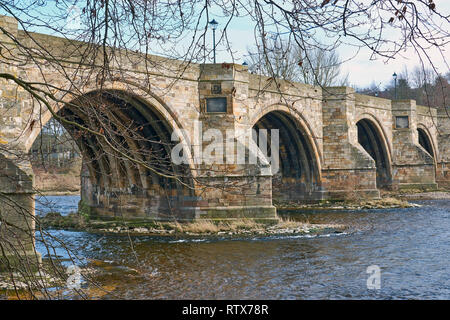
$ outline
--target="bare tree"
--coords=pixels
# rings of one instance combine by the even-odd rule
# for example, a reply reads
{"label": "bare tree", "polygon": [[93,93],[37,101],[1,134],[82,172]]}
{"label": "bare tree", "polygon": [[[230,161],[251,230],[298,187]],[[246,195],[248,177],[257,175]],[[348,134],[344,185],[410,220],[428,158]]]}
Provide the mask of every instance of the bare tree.
{"label": "bare tree", "polygon": [[319,48],[314,48],[303,51],[296,44],[292,44],[289,40],[284,40],[280,37],[276,35],[264,44],[258,44],[254,50],[248,49],[249,69],[252,73],[261,74],[290,81],[300,82],[312,85],[318,85],[323,87],[332,86],[340,86],[348,84],[348,75],[342,75],[341,66],[342,63],[336,51],[326,51]]}
{"label": "bare tree", "polygon": [[300,61],[305,60],[307,63],[302,63],[300,68],[301,74],[300,81],[312,85],[318,85],[323,87],[332,86],[341,86],[348,85],[348,74],[342,74],[341,65],[342,64],[336,51],[325,51],[319,48],[315,48],[308,53],[308,59],[300,59]]}
{"label": "bare tree", "polygon": [[432,69],[423,69],[419,66],[415,66],[411,72],[405,67],[398,76],[397,83],[393,80],[383,89],[374,82],[368,88],[358,88],[357,92],[369,95],[382,97],[390,99],[414,99],[420,105],[429,105],[439,107],[445,106],[449,102],[450,88],[448,77],[438,74],[436,75]]}
{"label": "bare tree", "polygon": [[265,43],[258,43],[254,49],[248,48],[248,56],[249,71],[253,73],[260,74],[290,81],[299,81],[299,59],[300,55],[299,48],[291,44],[289,40],[285,40],[277,35],[273,35],[272,37],[265,41]]}
{"label": "bare tree", "polygon": [[[295,64],[300,68],[300,80],[324,86],[337,81],[336,66],[338,62],[335,49],[345,43],[370,50],[372,57],[388,60],[396,58],[403,50],[412,48],[423,64],[431,67],[437,73],[435,58],[429,55],[428,48],[433,47],[447,66],[443,49],[449,42],[449,14],[441,11],[433,0],[395,1],[319,0],[266,1],[250,0],[210,1],[191,0],[167,1],[142,0],[138,1],[108,0],[94,1],[60,0],[51,2],[18,0],[14,1],[0,1],[0,13],[18,21],[19,30],[8,29],[8,23],[0,25],[0,78],[6,83],[20,88],[20,97],[38,118],[31,118],[25,127],[29,130],[43,125],[44,111],[49,111],[56,120],[61,122],[78,144],[81,153],[92,161],[88,165],[92,174],[106,180],[114,173],[119,177],[125,177],[128,170],[133,178],[139,177],[141,172],[148,172],[149,180],[156,179],[170,191],[181,188],[192,189],[193,177],[182,168],[173,166],[167,151],[171,146],[171,141],[166,141],[149,129],[147,125],[123,116],[126,108],[132,108],[133,102],[117,92],[107,92],[103,90],[108,82],[119,82],[130,92],[138,90],[149,92],[156,74],[170,74],[170,84],[158,94],[163,96],[188,72],[193,63],[204,63],[210,61],[213,48],[205,43],[211,17],[219,15],[226,20],[218,38],[226,47],[233,62],[237,59],[228,40],[228,27],[231,21],[243,17],[253,24],[259,62],[266,65],[261,70],[274,78],[298,79],[290,67]],[[19,163],[23,155],[2,135],[0,151],[2,161],[13,158]],[[2,194],[1,198],[22,215],[33,214],[22,210],[20,203]],[[26,73],[16,71],[27,64],[35,66],[29,71],[42,81],[27,78]],[[95,82],[99,90],[86,97],[83,88]],[[56,45],[41,33],[65,39]],[[272,34],[281,35],[287,42],[269,40]],[[139,67],[141,72],[137,75],[129,72],[130,67]],[[292,55],[285,48],[298,48],[298,54]],[[8,246],[4,237],[0,240],[1,250]],[[124,179],[116,183],[121,187],[127,183]],[[167,58],[176,59],[177,63],[167,63]],[[13,113],[15,105],[4,107]],[[97,149],[87,149],[85,145],[96,145]],[[443,93],[442,104],[449,104]],[[161,119],[154,119],[154,123],[162,123]],[[61,269],[56,268],[57,274],[61,275]],[[54,106],[66,106],[60,110]],[[48,251],[54,250],[49,244]]]}
{"label": "bare tree", "polygon": [[433,70],[429,68],[423,69],[418,66],[415,66],[411,73],[412,83],[412,85],[417,88],[421,88],[427,85],[433,84],[436,76],[436,75]]}
{"label": "bare tree", "polygon": [[377,84],[375,81],[371,81],[373,82],[367,87],[363,88],[356,88],[356,92],[367,95],[375,96],[379,96],[382,90],[381,88],[381,84]]}

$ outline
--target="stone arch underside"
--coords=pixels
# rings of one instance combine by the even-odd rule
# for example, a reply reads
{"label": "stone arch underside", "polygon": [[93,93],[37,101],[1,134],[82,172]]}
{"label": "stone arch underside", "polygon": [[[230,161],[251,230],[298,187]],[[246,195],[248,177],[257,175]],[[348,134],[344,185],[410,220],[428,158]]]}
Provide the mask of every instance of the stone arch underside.
{"label": "stone arch underside", "polygon": [[[308,130],[296,119],[290,114],[284,111],[275,110],[267,113],[258,120],[253,127],[257,132],[256,141],[259,142],[259,129],[267,129],[268,142],[271,142],[271,130],[278,129],[279,141],[279,170],[273,173],[272,181],[273,199],[282,201],[291,200],[315,200],[322,199],[322,191],[318,156],[314,151],[312,139]],[[268,157],[270,160],[271,154],[270,143],[268,143]]]}
{"label": "stone arch underside", "polygon": [[[176,142],[171,141],[173,128],[161,113],[149,103],[132,94],[119,90],[92,91],[66,104],[57,113],[75,124],[62,123],[79,146],[83,157],[81,196],[83,206],[89,210],[91,215],[103,218],[116,218],[137,219],[144,218],[164,220],[189,220],[194,218],[193,208],[195,204],[194,185],[191,171],[187,165],[176,165],[170,160],[171,149]],[[76,124],[83,126],[93,131],[88,132],[79,128]]]}
{"label": "stone arch underside", "polygon": [[432,141],[428,132],[424,129],[420,127],[417,128],[418,134],[418,140],[420,145],[435,159],[436,159],[433,145]]}
{"label": "stone arch underside", "polygon": [[363,118],[356,123],[358,135],[358,142],[372,158],[375,162],[376,166],[376,180],[377,188],[390,188],[392,184],[391,167],[388,154],[387,145],[385,142],[382,134],[373,121],[366,118]]}

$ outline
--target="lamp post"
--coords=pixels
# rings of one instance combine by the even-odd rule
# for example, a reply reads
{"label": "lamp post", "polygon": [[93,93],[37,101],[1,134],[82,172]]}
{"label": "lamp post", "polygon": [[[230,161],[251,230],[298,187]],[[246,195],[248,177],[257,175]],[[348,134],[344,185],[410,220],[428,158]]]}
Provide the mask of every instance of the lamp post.
{"label": "lamp post", "polygon": [[217,29],[218,23],[215,19],[214,19],[209,22],[209,23],[213,31],[213,47],[214,61],[214,65],[216,62],[216,51],[215,34],[215,30]]}
{"label": "lamp post", "polygon": [[394,94],[394,98],[397,99],[397,75],[394,71],[393,78],[394,76],[394,87],[395,89]]}

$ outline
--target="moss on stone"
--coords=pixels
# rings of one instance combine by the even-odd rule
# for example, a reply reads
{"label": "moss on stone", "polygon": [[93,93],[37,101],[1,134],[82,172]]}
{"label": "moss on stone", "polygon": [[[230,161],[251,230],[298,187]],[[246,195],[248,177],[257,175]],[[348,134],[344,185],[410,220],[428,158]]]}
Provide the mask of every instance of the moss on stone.
{"label": "moss on stone", "polygon": [[82,199],[81,199],[78,204],[78,213],[84,218],[86,222],[90,222],[89,221],[92,215],[92,210],[90,206]]}

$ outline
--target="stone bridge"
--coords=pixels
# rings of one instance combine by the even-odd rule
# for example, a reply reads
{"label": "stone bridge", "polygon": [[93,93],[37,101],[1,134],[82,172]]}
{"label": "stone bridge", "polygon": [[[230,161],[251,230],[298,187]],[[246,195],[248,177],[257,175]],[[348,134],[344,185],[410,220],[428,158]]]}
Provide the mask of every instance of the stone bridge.
{"label": "stone bridge", "polygon": [[[167,165],[167,171],[184,178],[174,182],[153,172],[144,164],[150,159],[140,158],[138,164],[120,157],[112,157],[110,147],[97,137],[89,136],[76,139],[84,158],[82,177],[82,206],[93,216],[104,218],[124,217],[128,219],[227,219],[241,217],[264,219],[273,219],[277,216],[272,200],[311,200],[379,197],[380,189],[419,188],[435,188],[439,184],[450,184],[450,122],[447,110],[418,106],[414,100],[390,100],[357,94],[349,87],[322,88],[274,79],[249,73],[246,66],[231,64],[193,64],[157,57],[158,67],[142,63],[139,54],[118,60],[106,81],[84,81],[84,75],[99,67],[76,58],[80,43],[33,32],[30,47],[41,45],[58,57],[66,72],[74,71],[73,77],[62,75],[62,70],[39,57],[21,64],[13,65],[7,60],[24,54],[4,35],[0,35],[0,42],[10,50],[2,55],[1,71],[15,74],[19,79],[39,83],[45,82],[59,89],[55,94],[60,101],[51,106],[59,114],[88,127],[90,123],[76,107],[97,100],[124,123],[133,123],[145,127],[140,134],[143,138],[156,136],[167,143],[163,148],[137,139],[124,141],[128,149],[151,148],[169,157],[173,132],[183,143],[182,151],[188,160],[186,165]],[[0,157],[0,179],[1,207],[3,218],[20,224],[33,222],[17,220],[16,209],[27,210],[34,215],[33,178],[30,162],[21,156],[28,152],[44,124],[51,118],[52,114],[12,80],[1,79],[0,132],[5,150]],[[185,141],[194,141],[198,122],[202,123],[201,132],[216,128],[237,144],[223,153],[236,155],[238,147],[244,148],[247,159],[254,151],[255,141],[238,139],[248,129],[279,129],[279,171],[273,174],[269,163],[260,159],[256,164],[239,164],[227,158],[221,163],[207,165],[195,158],[195,148],[209,146],[210,140],[190,145]],[[1,16],[0,25],[16,36],[26,40],[28,35],[17,29],[17,20]],[[77,83],[77,95],[70,93],[73,83],[67,82],[68,77]],[[67,125],[67,130],[76,136],[74,129]],[[174,72],[182,68],[185,72],[178,74]]]}

